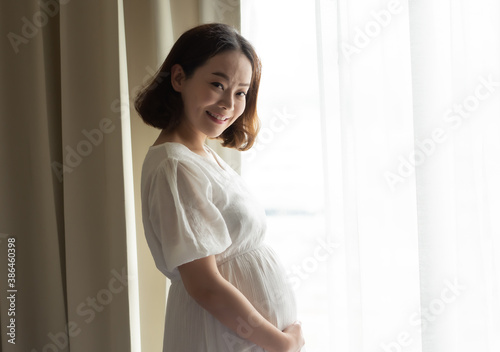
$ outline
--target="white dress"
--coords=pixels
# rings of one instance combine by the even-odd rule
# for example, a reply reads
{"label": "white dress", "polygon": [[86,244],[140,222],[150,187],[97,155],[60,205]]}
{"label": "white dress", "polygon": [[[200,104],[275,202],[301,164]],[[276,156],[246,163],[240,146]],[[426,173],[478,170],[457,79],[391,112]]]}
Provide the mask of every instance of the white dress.
{"label": "white dress", "polygon": [[[236,334],[222,324],[193,300],[186,292],[177,267],[188,262],[214,254],[221,275],[239,290],[267,320],[282,330],[296,320],[296,308],[294,294],[286,278],[285,272],[276,255],[263,241],[266,229],[265,212],[248,191],[242,178],[207,145],[206,150],[214,156],[215,160],[210,160],[195,153],[182,144],[170,142],[150,147],[143,165],[141,185],[143,221],[146,238],[157,267],[171,282],[167,303],[163,352],[255,352],[264,350]],[[252,326],[241,319],[239,331],[246,337],[251,334]]]}

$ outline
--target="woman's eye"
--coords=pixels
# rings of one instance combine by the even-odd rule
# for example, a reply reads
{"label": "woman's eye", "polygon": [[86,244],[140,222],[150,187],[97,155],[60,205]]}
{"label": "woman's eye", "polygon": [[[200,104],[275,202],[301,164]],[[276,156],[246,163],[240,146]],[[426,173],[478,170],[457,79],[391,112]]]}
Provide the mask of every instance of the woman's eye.
{"label": "woman's eye", "polygon": [[212,85],[223,90],[224,90],[224,87],[221,83],[217,82],[213,82]]}
{"label": "woman's eye", "polygon": [[244,92],[240,92],[236,94],[240,96],[242,97],[245,97],[246,95],[246,93]]}

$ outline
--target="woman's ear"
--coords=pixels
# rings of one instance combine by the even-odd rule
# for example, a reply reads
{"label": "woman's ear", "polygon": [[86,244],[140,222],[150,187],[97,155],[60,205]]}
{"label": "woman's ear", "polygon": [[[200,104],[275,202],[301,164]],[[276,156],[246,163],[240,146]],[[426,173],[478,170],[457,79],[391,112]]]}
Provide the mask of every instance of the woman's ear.
{"label": "woman's ear", "polygon": [[174,90],[178,92],[181,92],[183,83],[185,79],[185,74],[183,69],[181,65],[177,64],[176,64],[172,66],[171,71],[171,83]]}

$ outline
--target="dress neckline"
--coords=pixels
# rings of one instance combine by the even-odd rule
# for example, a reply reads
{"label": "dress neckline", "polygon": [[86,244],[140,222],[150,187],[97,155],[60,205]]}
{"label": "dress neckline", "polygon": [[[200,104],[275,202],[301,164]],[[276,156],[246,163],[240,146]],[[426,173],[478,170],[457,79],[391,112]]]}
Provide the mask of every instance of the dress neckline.
{"label": "dress neckline", "polygon": [[155,149],[160,147],[164,147],[168,144],[172,144],[181,146],[191,154],[196,156],[197,157],[202,159],[221,170],[227,172],[226,168],[224,167],[220,161],[219,157],[208,145],[204,144],[203,146],[206,152],[212,156],[213,161],[194,152],[185,145],[181,143],[177,142],[165,142],[160,144],[151,146],[150,147],[149,149]]}

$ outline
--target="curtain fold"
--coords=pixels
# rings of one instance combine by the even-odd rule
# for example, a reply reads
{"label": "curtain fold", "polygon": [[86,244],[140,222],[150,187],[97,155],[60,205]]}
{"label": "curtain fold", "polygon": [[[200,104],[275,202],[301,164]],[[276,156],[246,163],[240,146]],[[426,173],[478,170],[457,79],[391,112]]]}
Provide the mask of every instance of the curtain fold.
{"label": "curtain fold", "polygon": [[[354,287],[337,280],[332,285],[360,299],[347,301],[350,339],[341,346],[355,351],[377,346],[384,351],[410,350],[415,351],[467,351],[473,349],[496,351],[499,345],[498,331],[500,271],[498,262],[500,234],[499,222],[490,215],[498,212],[499,180],[500,53],[499,5],[490,1],[462,1],[452,2],[431,1],[366,3],[361,1],[339,1],[337,9],[338,19],[338,35],[339,90],[327,92],[339,94],[338,110],[341,141],[338,147],[343,156],[340,164],[344,175],[342,182],[331,187],[341,187],[344,193],[343,210],[346,242],[354,244],[347,251],[346,272],[351,281],[356,278]],[[326,1],[318,1],[326,8]]]}
{"label": "curtain fold", "polygon": [[68,320],[77,322],[82,331],[78,337],[70,339],[71,350],[115,349],[130,350],[129,325],[123,323],[128,321],[128,277],[126,247],[125,199],[122,139],[122,123],[128,123],[127,118],[112,106],[113,101],[121,98],[118,31],[118,2],[75,3],[61,8],[60,18],[62,105],[62,142],[64,146],[64,161],[68,162],[73,157],[72,171],[64,176],[64,204],[66,243],[66,261],[68,296]]}
{"label": "curtain fold", "polygon": [[[500,152],[498,145],[500,126],[500,29],[498,22],[500,4],[489,1],[474,2],[464,0],[450,3],[425,1],[410,4],[410,31],[412,43],[412,67],[414,99],[416,178],[419,225],[420,269],[422,302],[423,322],[422,336],[423,352],[443,348],[456,351],[476,350],[493,351],[500,349],[500,338],[493,331],[499,331],[500,271],[497,258],[500,251],[500,222],[490,215],[500,212],[497,199],[500,195],[500,189],[498,185]],[[453,304],[438,296],[447,289],[453,292]]]}
{"label": "curtain fold", "polygon": [[[337,160],[343,173],[338,184],[328,180],[333,188],[343,195],[341,207],[343,218],[335,221],[342,223],[345,261],[344,281],[334,281],[332,290],[345,290],[347,311],[340,310],[344,315],[333,315],[332,320],[347,323],[347,334],[341,337],[341,329],[331,348],[351,351],[380,349],[390,351],[394,349],[400,334],[409,334],[406,348],[419,351],[419,337],[408,323],[409,317],[419,309],[419,290],[418,241],[415,187],[411,180],[394,192],[384,179],[384,174],[394,163],[393,151],[409,147],[413,138],[411,75],[407,9],[404,2],[391,7],[391,2],[368,3],[361,1],[339,1],[337,8],[322,16],[324,22],[337,11],[338,25],[337,32],[326,32],[322,45],[329,47],[331,42],[337,42],[338,67],[329,70],[338,70],[338,89],[335,85],[334,76],[330,74],[330,89],[323,94],[338,94],[337,105],[330,105],[331,114],[324,118],[337,120],[338,124],[326,132],[326,139],[332,139],[329,134],[340,134],[336,147],[340,156]],[[332,67],[335,60],[325,60],[325,66]],[[329,214],[338,219],[339,213]],[[326,2],[320,2],[327,8]]]}
{"label": "curtain fold", "polygon": [[167,286],[165,277],[157,270],[144,236],[142,221],[140,186],[142,163],[149,147],[158,136],[159,131],[146,125],[133,109],[134,99],[137,93],[152,77],[163,61],[172,43],[172,25],[169,1],[157,0],[144,2],[124,2],[124,9],[127,55],[128,87],[129,95],[128,100],[122,100],[119,105],[130,114],[131,133],[134,188],[134,197],[138,272],[140,317],[137,322],[141,327],[141,351],[161,351],[163,342],[163,335]]}
{"label": "curtain fold", "polygon": [[[51,161],[61,158],[62,152],[61,139],[52,137],[59,135],[61,130],[60,101],[52,98],[60,95],[58,24],[54,21],[49,22],[42,33],[32,24],[21,21],[22,17],[32,22],[32,15],[40,9],[34,2],[12,3],[8,5],[2,1],[0,12],[1,33],[9,36],[9,40],[3,40],[0,60],[1,91],[0,100],[0,164],[3,170],[0,176],[0,288],[2,292],[0,314],[2,351],[29,351],[33,348],[39,348],[49,341],[46,333],[65,330],[67,313],[66,298],[63,204],[62,199],[62,184],[55,178],[51,168]],[[8,267],[7,259],[9,238],[15,239],[15,267]],[[7,287],[8,268],[14,269],[15,281],[11,281],[13,287]],[[15,289],[13,300],[7,300],[7,289]],[[7,314],[12,306],[11,315]],[[11,318],[15,319],[12,325]]]}
{"label": "curtain fold", "polygon": [[[126,219],[126,200],[130,198],[130,187],[125,183],[129,153],[123,142],[129,117],[113,104],[123,98],[123,62],[120,58],[120,2],[29,1],[21,3],[2,3],[1,20],[2,32],[8,35],[9,41],[2,41],[1,156],[4,172],[0,178],[1,198],[0,232],[6,235],[1,240],[2,275],[1,288],[6,293],[8,237],[16,240],[15,329],[6,327],[11,323],[7,311],[15,305],[1,295],[2,351],[130,351],[138,342],[132,336],[129,305],[135,306],[128,293],[136,291],[135,278],[130,276],[134,263],[127,263],[127,241],[132,237],[130,221]],[[10,342],[7,333],[15,331],[15,343]]]}

